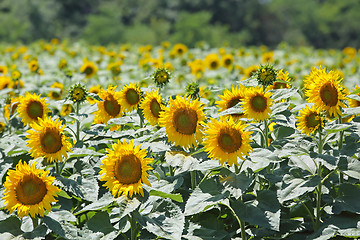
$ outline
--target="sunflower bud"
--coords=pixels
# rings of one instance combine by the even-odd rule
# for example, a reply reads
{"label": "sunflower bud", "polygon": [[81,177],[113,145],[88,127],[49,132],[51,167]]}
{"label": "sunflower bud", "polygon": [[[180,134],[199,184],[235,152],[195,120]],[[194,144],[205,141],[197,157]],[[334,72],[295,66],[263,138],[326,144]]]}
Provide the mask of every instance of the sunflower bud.
{"label": "sunflower bud", "polygon": [[88,94],[88,93],[84,86],[79,83],[77,84],[76,84],[71,88],[69,92],[68,99],[72,100],[75,103],[81,103],[85,101]]}
{"label": "sunflower bud", "polygon": [[196,99],[199,98],[199,84],[195,82],[191,83],[188,83],[186,87],[186,93],[190,96],[191,96],[192,99]]}
{"label": "sunflower bud", "polygon": [[166,85],[169,81],[171,76],[169,71],[167,69],[163,68],[158,68],[154,73],[152,76],[153,79],[155,83],[158,87],[162,87]]}
{"label": "sunflower bud", "polygon": [[274,68],[274,67],[268,64],[264,65],[261,65],[254,75],[259,84],[263,85],[264,86],[272,85],[275,80],[276,82],[277,72]]}

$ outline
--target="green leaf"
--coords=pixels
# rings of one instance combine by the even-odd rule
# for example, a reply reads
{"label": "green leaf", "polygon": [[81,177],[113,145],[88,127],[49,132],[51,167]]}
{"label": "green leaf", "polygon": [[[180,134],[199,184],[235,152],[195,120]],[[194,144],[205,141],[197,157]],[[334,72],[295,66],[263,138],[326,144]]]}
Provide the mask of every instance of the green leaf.
{"label": "green leaf", "polygon": [[228,192],[222,193],[220,191],[221,188],[214,179],[207,179],[202,182],[199,186],[194,189],[186,203],[185,208],[185,216],[193,215],[203,211],[208,210],[213,206],[217,204],[222,202],[224,203],[228,203],[228,198],[229,194]]}
{"label": "green leaf", "polygon": [[154,190],[150,190],[149,195],[152,196],[158,196],[164,198],[168,198],[178,202],[183,202],[183,198],[182,198],[181,194],[173,194],[167,193],[160,191]]}
{"label": "green leaf", "polygon": [[65,221],[59,221],[48,216],[44,216],[43,221],[50,230],[54,232],[60,236],[65,238],[68,239],[76,239],[77,237],[77,232],[80,230],[73,225]]}
{"label": "green leaf", "polygon": [[15,216],[10,216],[10,217],[2,221],[0,221],[0,233],[10,233],[15,236],[17,236],[23,233],[21,230],[21,224],[20,219]]}
{"label": "green leaf", "polygon": [[38,225],[34,230],[30,232],[26,232],[22,234],[22,237],[26,239],[44,239],[46,235],[48,232],[48,228],[46,226],[42,225]]}
{"label": "green leaf", "polygon": [[225,191],[229,191],[231,195],[237,199],[246,191],[253,181],[254,180],[254,176],[245,174],[245,172],[241,172],[240,174],[236,174],[232,172],[228,169],[226,168],[222,168],[219,174],[220,178],[220,182],[223,184],[224,188]]}
{"label": "green leaf", "polygon": [[170,201],[166,199],[159,198],[154,201],[153,199],[149,198],[148,202],[144,204],[154,207],[147,213],[142,212],[143,216],[143,226],[150,232],[154,234],[159,237],[176,240],[181,238],[185,223],[185,218],[179,206]]}
{"label": "green leaf", "polygon": [[107,206],[116,200],[114,198],[111,194],[112,193],[105,193],[101,198],[94,202],[84,207],[79,211],[75,213],[77,215],[86,211],[95,210],[99,210]]}
{"label": "green leaf", "polygon": [[336,124],[326,127],[325,128],[326,132],[330,133],[334,133],[342,131],[347,129],[351,127],[351,125],[349,124]]}
{"label": "green leaf", "polygon": [[69,154],[68,158],[84,157],[87,156],[100,156],[104,155],[100,153],[89,149],[83,148],[74,148],[72,153]]}
{"label": "green leaf", "polygon": [[314,191],[316,187],[317,187],[321,180],[321,179],[318,175],[310,177],[309,179],[294,178],[289,175],[285,175],[284,177],[284,181],[281,188],[279,196],[279,201],[282,203],[286,201],[295,199],[309,192],[310,192]]}
{"label": "green leaf", "polygon": [[315,175],[317,168],[317,167],[314,161],[310,156],[306,155],[302,155],[298,156],[289,156],[290,161],[289,162],[289,166],[298,167],[299,167],[304,170],[307,171],[313,175]]}
{"label": "green leaf", "polygon": [[353,178],[360,180],[360,167],[359,160],[354,158],[346,157],[348,158],[342,157],[341,157],[338,164],[339,169],[345,174]]}
{"label": "green leaf", "polygon": [[351,108],[344,108],[343,111],[345,115],[359,115],[360,113],[360,107],[353,107]]}
{"label": "green leaf", "polygon": [[117,215],[118,213],[119,219],[120,219],[124,217],[134,211],[140,206],[141,202],[136,198],[129,199],[127,196],[123,196],[123,195],[119,197],[116,200],[119,206],[119,208],[114,208],[114,212],[115,210]]}
{"label": "green leaf", "polygon": [[115,230],[110,221],[109,214],[106,212],[97,212],[92,218],[87,221],[87,225],[89,229],[95,232],[101,232],[105,234],[107,234]]}
{"label": "green leaf", "polygon": [[332,209],[335,214],[339,214],[344,211],[350,212],[358,214],[360,213],[360,203],[359,198],[360,194],[360,190],[358,186],[347,183],[344,183],[339,186],[338,193],[338,197],[336,198]]}
{"label": "green leaf", "polygon": [[286,88],[282,89],[279,89],[273,90],[273,93],[271,97],[275,102],[279,101],[283,99],[286,99],[294,95],[295,94],[297,94],[298,90],[297,88]]}
{"label": "green leaf", "polygon": [[275,116],[277,114],[281,113],[285,111],[289,108],[290,103],[288,102],[278,102],[274,104],[271,108],[272,112],[271,111],[271,116]]}

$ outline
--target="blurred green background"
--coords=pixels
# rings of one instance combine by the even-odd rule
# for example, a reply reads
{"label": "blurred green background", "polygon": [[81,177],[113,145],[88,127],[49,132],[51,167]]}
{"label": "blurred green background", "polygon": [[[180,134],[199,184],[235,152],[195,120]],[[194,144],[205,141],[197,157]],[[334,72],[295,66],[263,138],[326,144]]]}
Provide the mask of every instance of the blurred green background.
{"label": "blurred green background", "polygon": [[248,45],[260,45],[275,46],[282,42],[295,46],[311,45],[317,48],[343,48],[347,46],[360,48],[360,0],[205,0],[35,0],[1,0],[0,5],[0,42],[17,42],[28,43],[40,39],[48,40],[55,37],[61,39],[78,40],[82,39],[92,44],[128,43],[151,44],[158,44],[164,41],[175,43],[181,42],[191,47],[202,41],[206,41],[210,45],[216,47],[228,44],[234,47]]}

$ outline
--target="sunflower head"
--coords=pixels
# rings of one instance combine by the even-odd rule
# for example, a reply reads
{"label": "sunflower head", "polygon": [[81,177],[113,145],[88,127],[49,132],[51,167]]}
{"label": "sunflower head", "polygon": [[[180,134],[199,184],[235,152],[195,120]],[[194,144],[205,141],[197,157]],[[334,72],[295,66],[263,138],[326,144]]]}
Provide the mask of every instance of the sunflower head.
{"label": "sunflower head", "polygon": [[169,107],[165,108],[164,107],[164,111],[160,112],[160,117],[159,122],[160,126],[164,126],[170,142],[174,142],[176,146],[177,145],[187,148],[193,146],[197,146],[198,143],[202,141],[202,127],[200,123],[205,120],[205,115],[203,112],[203,107],[201,103],[198,99],[194,100],[191,100],[190,97],[184,97],[176,96],[175,100],[170,99]]}
{"label": "sunflower head", "polygon": [[16,167],[16,170],[9,170],[8,175],[4,184],[5,192],[3,199],[5,200],[5,207],[11,214],[15,209],[20,218],[29,215],[34,218],[39,215],[43,218],[45,211],[51,211],[51,203],[57,201],[55,198],[60,191],[61,190],[52,184],[56,177],[48,176],[49,172],[36,168],[35,164],[29,165],[27,163],[20,160]]}
{"label": "sunflower head", "polygon": [[31,60],[28,64],[28,67],[30,71],[34,73],[38,72],[39,68],[39,64],[37,60],[33,59],[35,60]]}
{"label": "sunflower head", "polygon": [[71,88],[68,95],[68,99],[69,99],[75,103],[83,103],[85,101],[88,94],[88,93],[86,89],[82,84],[78,83],[71,87]]}
{"label": "sunflower head", "polygon": [[68,67],[67,60],[63,58],[61,58],[58,64],[58,68],[61,70],[63,70],[67,68]]}
{"label": "sunflower head", "polygon": [[272,85],[276,80],[277,76],[277,72],[274,68],[274,67],[268,64],[264,65],[261,65],[257,71],[256,70],[255,77],[256,79],[260,85],[267,86]]}
{"label": "sunflower head", "polygon": [[140,109],[144,110],[143,111],[144,117],[151,125],[155,125],[158,124],[160,113],[164,107],[162,103],[161,97],[157,89],[156,91],[152,90],[151,92],[146,93],[146,94],[140,105]]}
{"label": "sunflower head", "polygon": [[138,84],[132,84],[130,83],[129,85],[125,85],[122,90],[121,90],[119,95],[120,97],[120,103],[123,108],[125,112],[130,112],[135,109],[136,109],[141,99],[141,93],[140,88],[136,85]]}
{"label": "sunflower head", "polygon": [[216,53],[212,53],[206,56],[204,61],[206,66],[211,70],[215,70],[219,68],[220,64],[220,60],[218,55]]}
{"label": "sunflower head", "polygon": [[108,149],[108,153],[106,157],[102,162],[100,174],[101,176],[100,180],[105,182],[104,186],[106,186],[112,193],[114,197],[122,195],[128,196],[132,198],[134,194],[140,193],[144,197],[143,188],[143,184],[151,185],[147,179],[148,173],[146,172],[152,169],[149,165],[153,160],[152,158],[146,158],[147,151],[143,149],[141,150],[139,145],[134,148],[133,140],[128,143],[123,139],[123,143],[119,141],[112,146],[112,149]]}
{"label": "sunflower head", "polygon": [[0,68],[0,75],[6,75],[8,71],[8,67],[3,65],[1,65]]}
{"label": "sunflower head", "polygon": [[94,62],[87,61],[81,66],[80,71],[81,73],[85,74],[86,79],[87,78],[90,78],[94,76],[94,74],[95,76],[98,70],[98,67],[96,66]]}
{"label": "sunflower head", "polygon": [[226,68],[231,69],[233,65],[234,59],[233,55],[231,54],[226,54],[222,56],[221,61],[221,65]]}
{"label": "sunflower head", "polygon": [[19,70],[15,70],[11,72],[11,76],[12,80],[14,80],[15,81],[20,79],[22,75],[20,71]]}
{"label": "sunflower head", "polygon": [[300,110],[298,118],[297,116],[298,125],[297,123],[297,128],[303,133],[307,134],[308,135],[313,134],[317,131],[322,129],[324,126],[324,119],[321,115],[319,111],[313,106],[309,107],[310,106],[305,106],[307,107],[301,110]]}
{"label": "sunflower head", "polygon": [[170,72],[165,68],[158,68],[153,74],[152,76],[153,80],[158,87],[162,87],[166,85],[170,80],[171,76]]}
{"label": "sunflower head", "polygon": [[182,55],[187,52],[188,49],[187,46],[181,43],[176,44],[174,45],[172,50],[171,52],[175,55],[181,56]]}
{"label": "sunflower head", "polygon": [[[349,107],[360,107],[360,101],[354,99],[350,99],[348,100],[349,102]],[[355,86],[354,91],[355,92],[357,92],[356,95],[360,96],[360,88],[359,86]]]}
{"label": "sunflower head", "polygon": [[64,116],[68,115],[74,111],[74,110],[71,104],[64,104],[61,109],[60,114],[60,116]]}
{"label": "sunflower head", "polygon": [[[241,85],[237,85],[235,88],[233,85],[231,90],[227,89],[224,90],[223,95],[219,95],[220,101],[215,102],[220,109],[217,111],[221,112],[232,107],[233,107],[244,100],[247,89],[245,86]],[[241,113],[236,113],[229,115],[234,119],[232,120],[236,121],[242,117],[244,117],[244,113],[243,112]]]}
{"label": "sunflower head", "polygon": [[121,116],[122,114],[122,109],[120,101],[120,93],[115,91],[116,86],[110,86],[106,89],[108,90],[101,89],[99,93],[99,97],[104,100],[102,101],[97,101],[97,105],[99,109],[99,110],[95,112],[95,117],[94,121],[97,123],[102,123],[107,124],[108,120],[113,118],[117,118]]}
{"label": "sunflower head", "polygon": [[196,82],[191,82],[193,83],[188,83],[186,87],[186,91],[187,95],[191,97],[191,99],[195,99],[199,98],[199,84]]}
{"label": "sunflower head", "polygon": [[262,88],[263,87],[252,87],[247,90],[245,96],[244,101],[241,102],[245,115],[247,118],[251,118],[255,120],[260,121],[264,120],[268,118],[271,112],[272,99],[270,98],[271,94],[270,92],[264,92]]}
{"label": "sunflower head", "polygon": [[68,138],[64,135],[63,131],[65,127],[58,119],[53,120],[50,118],[46,118],[44,119],[39,119],[39,123],[33,123],[31,126],[33,129],[27,131],[28,134],[27,137],[28,138],[27,145],[30,149],[31,156],[35,157],[33,158],[41,157],[45,158],[48,162],[58,161],[62,161],[63,157],[67,158],[67,153],[71,151],[72,144],[68,140]]}
{"label": "sunflower head", "polygon": [[2,134],[4,132],[6,125],[4,122],[0,122],[0,134]]}
{"label": "sunflower head", "polygon": [[249,152],[253,150],[250,145],[250,136],[252,132],[243,130],[248,126],[239,121],[236,125],[231,117],[229,120],[223,120],[219,121],[214,119],[206,125],[204,140],[203,144],[206,152],[208,151],[209,157],[218,159],[221,165],[227,163],[231,166],[234,164],[238,165],[239,164],[237,160],[238,157],[244,160],[246,155],[249,155]]}
{"label": "sunflower head", "polygon": [[32,94],[31,95],[28,91],[25,96],[20,96],[19,99],[19,103],[20,103],[17,108],[17,110],[19,113],[19,117],[21,117],[24,124],[28,124],[33,122],[37,122],[39,118],[40,119],[44,118],[48,113],[50,111],[48,107],[49,104],[46,102],[45,98],[40,98],[40,95]]}

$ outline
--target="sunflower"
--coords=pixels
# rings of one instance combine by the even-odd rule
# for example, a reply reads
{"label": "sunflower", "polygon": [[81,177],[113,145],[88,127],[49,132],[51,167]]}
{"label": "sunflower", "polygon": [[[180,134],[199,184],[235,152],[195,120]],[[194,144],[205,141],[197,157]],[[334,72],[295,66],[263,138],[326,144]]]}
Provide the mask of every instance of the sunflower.
{"label": "sunflower", "polygon": [[244,156],[249,155],[249,152],[252,151],[252,147],[250,145],[250,136],[252,132],[243,130],[248,126],[239,121],[236,125],[231,118],[228,120],[223,120],[219,121],[214,119],[206,125],[205,135],[203,143],[205,151],[207,152],[210,158],[214,158],[218,159],[220,164],[223,165],[227,163],[231,166],[234,164],[238,164],[237,158],[239,157],[240,159],[245,160]]}
{"label": "sunflower", "polygon": [[130,112],[136,108],[140,102],[141,98],[141,93],[139,87],[138,88],[137,84],[132,84],[130,83],[129,85],[125,85],[121,91],[120,92],[119,96],[120,100],[120,103],[123,108],[125,112]]}
{"label": "sunflower", "polygon": [[83,65],[81,66],[80,71],[81,73],[85,74],[85,75],[86,78],[90,78],[94,76],[94,74],[95,76],[98,70],[98,67],[93,62],[89,61],[85,61]]}
{"label": "sunflower", "polygon": [[[231,91],[227,89],[225,89],[223,95],[219,95],[219,98],[223,100],[217,101],[215,103],[220,109],[217,111],[221,112],[229,108],[233,107],[244,99],[247,88],[242,85],[236,85],[235,89],[233,85]],[[230,116],[236,121],[240,118],[244,116],[244,113],[241,113],[237,114],[232,114],[228,116]]]}
{"label": "sunflower", "polygon": [[277,72],[277,79],[274,83],[267,88],[270,90],[274,89],[278,89],[291,88],[290,83],[291,77],[290,79],[288,71],[285,71],[284,73],[283,69],[282,69]]}
{"label": "sunflower", "polygon": [[67,68],[68,66],[67,60],[63,58],[59,60],[58,67],[60,70],[63,70]]}
{"label": "sunflower", "polygon": [[267,64],[265,65],[261,65],[254,75],[259,84],[266,86],[272,85],[273,83],[276,79],[277,75],[277,71],[271,65]]}
{"label": "sunflower", "polygon": [[117,118],[122,116],[121,106],[120,101],[120,93],[115,91],[116,86],[109,86],[106,91],[104,89],[100,89],[99,96],[104,101],[97,101],[97,105],[99,110],[95,112],[95,117],[94,121],[97,123],[102,123],[107,124],[108,120],[113,118]]}
{"label": "sunflower", "polygon": [[190,68],[191,74],[195,76],[196,78],[200,78],[203,74],[205,72],[205,68],[203,60],[199,59],[197,59],[193,61],[187,64]]}
{"label": "sunflower", "polygon": [[230,70],[231,70],[233,66],[234,58],[232,54],[226,54],[222,56],[221,61],[221,65],[226,68]]}
{"label": "sunflower", "polygon": [[20,71],[19,70],[15,70],[11,72],[11,76],[12,80],[17,81],[15,80],[19,80],[22,75]]}
{"label": "sunflower", "polygon": [[244,69],[244,79],[247,79],[253,76],[257,71],[259,67],[260,66],[254,65],[250,66],[248,68]]}
{"label": "sunflower", "polygon": [[205,115],[203,112],[203,106],[199,100],[191,100],[190,97],[184,97],[176,96],[175,100],[170,99],[169,107],[165,107],[163,111],[160,112],[160,116],[159,121],[160,126],[164,126],[168,137],[169,141],[186,148],[193,146],[191,145],[197,146],[198,143],[201,142],[203,133],[201,133],[202,127],[200,123],[205,120]]}
{"label": "sunflower", "polygon": [[263,92],[262,87],[252,87],[247,90],[244,100],[241,103],[246,117],[254,119],[258,121],[264,120],[268,118],[271,111],[272,99],[270,99],[271,93],[269,92]]}
{"label": "sunflower", "polygon": [[322,71],[312,78],[312,82],[305,85],[308,89],[305,90],[305,94],[307,97],[308,102],[314,103],[316,108],[322,111],[326,111],[331,116],[342,115],[341,108],[345,107],[345,104],[340,101],[345,100],[345,89],[342,85],[342,79],[337,72],[333,71],[328,72]]}
{"label": "sunflower", "polygon": [[98,174],[102,175],[99,180],[107,182],[102,186],[106,186],[112,193],[114,197],[122,195],[129,196],[131,199],[133,195],[139,193],[144,197],[143,189],[142,187],[144,183],[150,186],[151,185],[147,178],[148,174],[147,171],[153,169],[148,165],[154,160],[151,158],[146,158],[147,152],[145,149],[140,150],[140,145],[134,147],[133,140],[128,143],[123,139],[123,143],[119,141],[112,146],[112,150],[108,148],[108,154],[102,161],[102,165],[100,165],[101,170]]}
{"label": "sunflower", "polygon": [[161,101],[161,97],[159,93],[159,92],[158,88],[156,91],[152,90],[146,94],[144,98],[140,104],[140,109],[144,110],[143,111],[144,118],[152,125],[154,125],[158,124],[160,113],[164,106]]}
{"label": "sunflower", "polygon": [[40,157],[44,157],[49,162],[58,161],[62,161],[63,157],[67,158],[67,152],[71,151],[72,144],[68,140],[68,139],[63,132],[65,125],[62,125],[59,119],[52,120],[52,119],[47,117],[43,119],[39,119],[40,122],[31,124],[32,130],[27,131],[29,140],[27,140],[27,145],[30,149],[31,156],[35,158]]}
{"label": "sunflower", "polygon": [[[360,101],[354,99],[350,99],[349,97],[349,107],[360,107]],[[355,86],[354,92],[355,91],[359,90],[360,88],[359,86]],[[359,96],[360,96],[360,92],[356,94],[358,95]]]}
{"label": "sunflower", "polygon": [[176,55],[180,56],[187,52],[188,49],[186,45],[179,43],[177,45],[176,43],[173,47],[173,48],[171,52],[172,52]]}
{"label": "sunflower", "polygon": [[38,61],[34,59],[35,60],[31,60],[28,64],[28,67],[30,71],[34,73],[38,72],[39,68],[39,66]]}
{"label": "sunflower", "polygon": [[39,118],[40,119],[43,119],[48,113],[50,111],[48,107],[49,104],[47,103],[45,98],[40,98],[40,95],[32,94],[28,93],[27,91],[25,96],[20,96],[19,99],[20,104],[18,105],[17,110],[19,113],[19,117],[23,119],[20,120],[25,124],[29,124],[33,122],[37,122]]}
{"label": "sunflower", "polygon": [[13,83],[12,82],[11,78],[10,78],[6,76],[0,76],[0,90],[3,89],[7,88],[11,88]]}
{"label": "sunflower", "polygon": [[19,104],[19,97],[14,97],[7,99],[6,104],[4,107],[4,115],[5,119],[9,120],[11,116],[15,113],[17,108]]}
{"label": "sunflower", "polygon": [[6,124],[0,121],[0,134],[5,130]]}
{"label": "sunflower", "polygon": [[74,110],[71,104],[64,104],[62,107],[61,111],[60,112],[60,116],[64,116],[68,115],[74,111]]}
{"label": "sunflower", "polygon": [[57,201],[55,198],[60,191],[60,189],[52,184],[56,177],[48,176],[49,172],[40,169],[36,169],[35,163],[29,165],[25,162],[21,163],[21,159],[16,167],[16,170],[9,169],[7,178],[4,184],[5,190],[5,196],[1,199],[4,199],[5,208],[11,213],[15,210],[20,218],[29,215],[34,218],[39,215],[43,218],[45,211],[51,211],[51,203]]}
{"label": "sunflower", "polygon": [[75,103],[81,103],[85,101],[88,94],[87,90],[86,89],[82,84],[78,83],[71,87],[70,92],[69,90],[68,98]]}
{"label": "sunflower", "polygon": [[6,66],[0,66],[0,75],[6,75],[8,71],[8,67]]}
{"label": "sunflower", "polygon": [[220,64],[220,60],[217,54],[213,53],[211,54],[210,54],[206,56],[204,61],[206,66],[211,70],[215,70],[219,68]]}
{"label": "sunflower", "polygon": [[303,133],[309,135],[313,133],[319,129],[322,129],[324,126],[324,120],[321,116],[319,111],[313,106],[309,107],[310,106],[305,106],[307,107],[301,110],[300,110],[298,118],[297,116],[298,123],[297,128]]}

